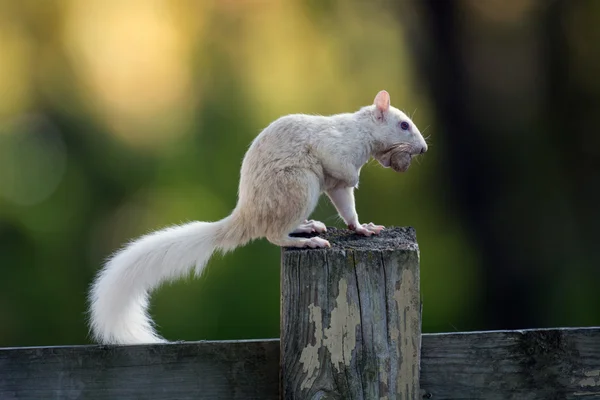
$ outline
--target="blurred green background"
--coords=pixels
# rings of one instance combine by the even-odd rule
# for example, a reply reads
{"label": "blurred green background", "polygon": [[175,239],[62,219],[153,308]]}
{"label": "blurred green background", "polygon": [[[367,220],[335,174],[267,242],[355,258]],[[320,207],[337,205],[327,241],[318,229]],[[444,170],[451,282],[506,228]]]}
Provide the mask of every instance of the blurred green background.
{"label": "blurred green background", "polygon": [[[430,137],[430,151],[401,176],[372,163],[363,169],[357,197],[358,214],[363,222],[416,227],[421,253],[421,278],[424,332],[600,325],[598,228],[600,196],[600,50],[600,0],[494,0],[374,2],[323,0],[201,0],[72,0],[68,1],[0,0],[0,346],[87,344],[86,291],[105,258],[131,238],[167,225],[194,220],[214,221],[227,215],[235,206],[240,162],[251,140],[272,120],[293,112],[327,114],[352,111],[371,103],[378,90],[389,90],[394,105],[407,112]],[[279,249],[262,239],[228,255],[213,257],[203,278],[183,280],[163,287],[153,294],[151,312],[165,338],[179,340],[264,338],[279,336]],[[342,226],[332,206],[323,197],[314,216],[329,225]]]}

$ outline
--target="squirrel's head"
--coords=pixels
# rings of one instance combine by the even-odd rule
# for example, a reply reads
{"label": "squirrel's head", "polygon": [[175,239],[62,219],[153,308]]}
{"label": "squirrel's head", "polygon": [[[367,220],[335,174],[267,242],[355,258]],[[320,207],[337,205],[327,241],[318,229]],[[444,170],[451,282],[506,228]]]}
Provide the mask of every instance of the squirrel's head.
{"label": "squirrel's head", "polygon": [[426,152],[428,148],[427,144],[421,133],[417,127],[405,113],[390,105],[390,97],[387,91],[383,90],[376,95],[373,105],[364,108],[369,115],[370,123],[374,126],[371,133],[373,138],[373,149],[372,153],[373,157],[379,161],[381,165],[387,168],[391,165],[391,161],[392,155],[396,152],[408,153],[409,158],[415,155],[422,154]]}

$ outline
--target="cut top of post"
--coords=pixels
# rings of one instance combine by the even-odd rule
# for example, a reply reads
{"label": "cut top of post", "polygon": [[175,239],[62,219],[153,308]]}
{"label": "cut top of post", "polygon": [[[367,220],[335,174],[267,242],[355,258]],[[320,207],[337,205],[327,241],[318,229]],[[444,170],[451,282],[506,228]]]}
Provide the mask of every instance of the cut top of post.
{"label": "cut top of post", "polygon": [[[409,250],[418,251],[418,245],[416,239],[416,232],[414,228],[410,227],[399,227],[385,228],[380,234],[367,237],[362,235],[357,234],[349,230],[344,230],[331,227],[327,227],[328,231],[324,233],[319,234],[320,237],[329,241],[333,249],[366,250]],[[294,248],[285,248],[285,251],[305,251],[308,249]],[[306,237],[316,236],[315,235],[305,234],[296,234],[291,236]]]}

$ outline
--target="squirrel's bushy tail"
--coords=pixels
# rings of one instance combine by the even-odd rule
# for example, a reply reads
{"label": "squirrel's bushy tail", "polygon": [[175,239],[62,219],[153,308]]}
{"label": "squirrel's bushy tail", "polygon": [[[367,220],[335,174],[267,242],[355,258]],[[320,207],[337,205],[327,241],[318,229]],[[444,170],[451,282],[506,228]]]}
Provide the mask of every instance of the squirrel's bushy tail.
{"label": "squirrel's bushy tail", "polygon": [[97,276],[91,288],[89,296],[90,308],[90,325],[93,337],[100,343],[111,344],[132,344],[165,342],[154,330],[153,323],[148,313],[149,292],[164,282],[178,278],[188,273],[194,268],[197,275],[201,274],[207,262],[216,249],[228,251],[243,244],[249,240],[234,213],[230,216],[217,222],[194,222],[183,225],[171,227],[146,235],[132,242],[111,257]]}

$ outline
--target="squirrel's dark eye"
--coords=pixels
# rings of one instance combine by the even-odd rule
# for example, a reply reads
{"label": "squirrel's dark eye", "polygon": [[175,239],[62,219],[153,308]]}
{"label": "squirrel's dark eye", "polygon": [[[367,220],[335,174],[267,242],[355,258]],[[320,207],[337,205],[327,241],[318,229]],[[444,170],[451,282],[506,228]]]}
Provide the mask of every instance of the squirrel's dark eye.
{"label": "squirrel's dark eye", "polygon": [[409,128],[409,123],[405,121],[402,121],[400,124],[400,128],[403,130],[408,130]]}

